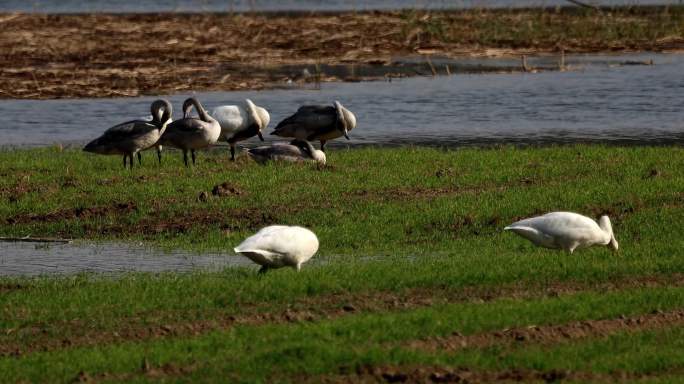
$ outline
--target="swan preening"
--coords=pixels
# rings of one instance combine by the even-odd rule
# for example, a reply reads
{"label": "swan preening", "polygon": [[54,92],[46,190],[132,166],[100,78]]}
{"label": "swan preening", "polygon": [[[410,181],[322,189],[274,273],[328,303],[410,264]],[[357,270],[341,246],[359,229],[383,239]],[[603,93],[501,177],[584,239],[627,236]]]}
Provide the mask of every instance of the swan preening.
{"label": "swan preening", "polygon": [[[193,166],[195,163],[195,150],[205,148],[217,142],[221,133],[221,128],[218,122],[206,112],[202,106],[196,98],[192,97],[185,100],[182,108],[184,117],[169,124],[159,141],[159,145],[169,145],[183,150],[184,165],[188,166],[187,151],[191,151]],[[197,110],[199,118],[188,117],[193,105]]]}
{"label": "swan preening", "polygon": [[343,107],[339,101],[334,101],[333,106],[319,105],[310,105],[300,107],[295,114],[285,119],[279,123],[271,134],[283,137],[290,137],[308,141],[319,140],[321,144],[321,150],[324,151],[325,143],[330,140],[343,136],[349,140],[348,132],[356,127],[356,119],[353,113],[347,109]]}
{"label": "swan preening", "polygon": [[282,143],[275,143],[271,145],[258,147],[247,150],[247,154],[256,161],[263,164],[269,161],[278,161],[301,162],[311,161],[322,165],[326,165],[326,154],[321,150],[315,149],[309,141],[295,139],[288,144]]}
{"label": "swan preening", "polygon": [[539,246],[556,249],[562,249],[572,253],[575,249],[587,247],[594,245],[609,245],[613,250],[618,250],[618,243],[614,235],[609,217],[605,215],[599,219],[599,223],[588,217],[573,212],[554,212],[518,221],[504,228],[504,230],[509,230],[529,240]]}
{"label": "swan preening", "polygon": [[315,234],[311,231],[303,227],[295,226],[272,225],[263,228],[253,235],[244,240],[241,244],[234,248],[235,252],[247,257],[254,262],[262,266],[259,272],[263,273],[270,269],[278,268],[288,266],[295,268],[299,271],[302,264],[308,261],[317,251],[319,246],[319,242]]}
{"label": "swan preening", "polygon": [[256,135],[264,142],[262,130],[266,128],[270,121],[270,115],[266,109],[255,105],[250,99],[246,99],[242,106],[232,105],[220,106],[213,109],[211,114],[218,122],[221,128],[221,134],[220,139],[229,143],[231,154],[231,160],[235,160],[235,143],[248,139]]}
{"label": "swan preening", "polygon": [[[141,161],[140,151],[150,148],[157,145],[159,139],[163,134],[168,123],[172,116],[172,105],[166,100],[159,99],[153,102],[150,108],[153,121],[135,120],[122,123],[108,129],[103,135],[87,144],[83,149],[84,151],[106,155],[110,154],[123,155],[123,162],[125,168],[126,166],[126,158],[130,159],[129,163],[132,170],[133,166],[133,158],[136,153],[140,164]],[[160,151],[160,147],[158,147],[158,155],[161,162]]]}

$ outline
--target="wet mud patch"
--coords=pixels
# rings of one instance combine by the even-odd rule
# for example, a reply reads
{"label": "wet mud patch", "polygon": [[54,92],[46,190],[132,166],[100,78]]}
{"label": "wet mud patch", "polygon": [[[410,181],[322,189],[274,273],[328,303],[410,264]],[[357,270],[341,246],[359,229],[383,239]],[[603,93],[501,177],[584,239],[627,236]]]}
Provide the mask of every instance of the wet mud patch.
{"label": "wet mud patch", "polygon": [[[319,296],[299,298],[288,304],[267,303],[263,304],[241,303],[239,312],[218,310],[204,312],[201,316],[175,311],[162,311],[122,317],[114,328],[98,328],[96,324],[87,324],[78,319],[47,324],[43,323],[27,324],[18,328],[0,329],[0,356],[19,356],[36,351],[56,350],[131,341],[140,341],[172,337],[195,336],[214,331],[226,330],[239,325],[281,324],[318,321],[363,313],[374,313],[421,308],[448,303],[467,302],[479,304],[503,298],[526,299],[567,295],[590,290],[613,291],[641,287],[684,286],[684,275],[675,274],[667,276],[652,276],[632,277],[621,280],[590,285],[573,282],[561,282],[542,286],[534,285],[525,286],[521,284],[496,287],[467,287],[456,290],[440,288],[421,288],[407,289],[400,292],[387,291],[324,294]],[[430,349],[439,344],[461,346],[464,337],[467,345],[484,345],[488,342],[495,343],[516,343],[521,336],[516,329],[469,336],[455,335],[441,339],[418,340],[406,345],[413,348]],[[643,317],[616,319],[625,326],[634,323],[638,326],[658,326],[676,322],[684,322],[684,311],[653,314],[654,318]],[[579,337],[591,331],[578,322],[567,335]],[[525,331],[542,335],[552,333],[551,327],[540,331],[530,330]],[[605,333],[613,325],[598,323],[597,329]],[[526,336],[527,341],[544,342],[543,336]],[[177,320],[188,316],[195,319]]]}
{"label": "wet mud patch", "polygon": [[5,220],[7,224],[49,223],[77,219],[86,219],[105,216],[117,216],[126,215],[137,211],[137,204],[132,201],[119,203],[112,203],[108,205],[89,207],[80,207],[69,209],[59,210],[44,214],[21,214],[13,216]]}

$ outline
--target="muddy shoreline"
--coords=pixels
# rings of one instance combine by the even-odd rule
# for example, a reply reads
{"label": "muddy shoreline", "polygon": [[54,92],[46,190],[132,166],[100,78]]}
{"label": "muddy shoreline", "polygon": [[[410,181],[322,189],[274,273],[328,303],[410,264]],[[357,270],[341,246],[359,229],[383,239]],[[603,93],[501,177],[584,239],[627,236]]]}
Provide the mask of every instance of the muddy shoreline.
{"label": "muddy shoreline", "polygon": [[521,71],[528,69],[521,62],[508,68],[481,66],[435,66],[433,58],[512,57],[585,53],[670,52],[684,49],[684,7],[635,7],[598,12],[574,9],[477,10],[426,12],[405,11],[302,14],[72,14],[68,15],[22,14],[0,14],[0,99],[43,99],[89,97],[121,97],[201,91],[255,90],[283,87],[312,86],[331,81],[357,81],[464,72]]}

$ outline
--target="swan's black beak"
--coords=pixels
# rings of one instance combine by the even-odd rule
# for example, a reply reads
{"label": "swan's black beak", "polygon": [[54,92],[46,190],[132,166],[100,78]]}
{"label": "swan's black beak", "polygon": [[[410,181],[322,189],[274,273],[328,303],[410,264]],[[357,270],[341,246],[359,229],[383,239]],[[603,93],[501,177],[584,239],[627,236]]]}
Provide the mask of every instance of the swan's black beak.
{"label": "swan's black beak", "polygon": [[260,130],[257,134],[259,138],[263,143],[264,140],[263,136]]}

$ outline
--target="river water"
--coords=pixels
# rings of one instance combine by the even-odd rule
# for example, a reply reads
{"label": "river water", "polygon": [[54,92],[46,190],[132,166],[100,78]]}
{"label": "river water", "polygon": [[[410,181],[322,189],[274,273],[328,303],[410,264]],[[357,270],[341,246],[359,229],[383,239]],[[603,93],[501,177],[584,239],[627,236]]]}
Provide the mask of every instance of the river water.
{"label": "river water", "polygon": [[[573,4],[565,0],[401,0],[251,0],[93,0],[86,1],[77,0],[2,0],[0,4],[0,12],[12,12],[16,11],[27,12],[64,13],[109,12],[145,13],[158,12],[234,12],[255,11],[259,12],[270,11],[344,11],[385,10],[410,8],[438,10],[443,9],[486,8],[543,7],[572,6]],[[681,4],[682,0],[584,0],[585,3],[604,6]]]}
{"label": "river water", "polygon": [[[196,93],[197,97],[208,109],[218,105],[238,103],[246,97],[269,109],[271,116],[270,131],[279,121],[293,113],[300,105],[310,103],[330,103],[337,99],[357,115],[357,128],[350,133],[351,141],[335,140],[332,145],[382,144],[387,145],[418,144],[440,146],[455,146],[510,143],[527,144],[594,142],[633,144],[667,144],[684,142],[684,55],[642,54],[623,56],[580,56],[566,58],[570,71],[558,72],[483,74],[460,74],[449,76],[407,78],[390,82],[338,83],[323,84],[320,90],[298,88],[263,91]],[[153,97],[137,98],[54,100],[1,100],[0,107],[4,119],[0,128],[1,146],[39,146],[57,143],[80,145],[98,136],[108,127],[146,114]],[[175,116],[179,117],[180,104],[189,94],[168,96],[176,109]],[[655,65],[618,65],[652,60]],[[254,139],[243,143],[248,146],[259,143]]]}

